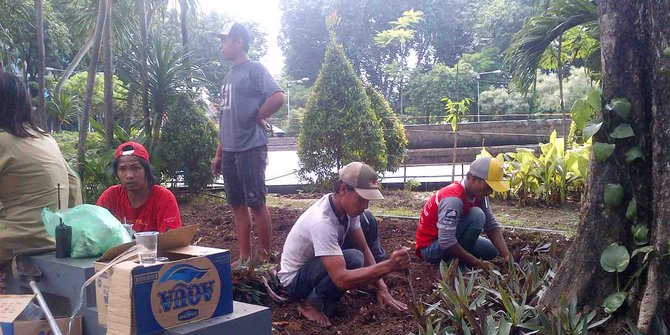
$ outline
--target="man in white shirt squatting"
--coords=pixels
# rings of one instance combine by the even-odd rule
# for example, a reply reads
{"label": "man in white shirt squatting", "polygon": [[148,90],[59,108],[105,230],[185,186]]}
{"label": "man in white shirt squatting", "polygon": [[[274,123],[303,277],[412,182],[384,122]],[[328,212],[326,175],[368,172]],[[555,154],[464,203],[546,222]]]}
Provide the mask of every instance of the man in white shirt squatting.
{"label": "man in white shirt squatting", "polygon": [[[374,283],[377,288],[377,299],[380,304],[389,305],[400,310],[408,309],[405,304],[393,298],[382,278],[390,272],[408,270],[410,263],[409,251],[405,248],[394,251],[387,259],[377,264],[362,232],[359,216],[368,206],[370,200],[379,200],[384,198],[378,188],[377,175],[373,168],[361,162],[353,162],[339,170],[339,181],[335,184],[334,192],[324,196],[303,213],[291,229],[284,244],[279,275],[282,284],[287,290],[291,298],[300,301],[298,310],[306,318],[323,326],[331,326],[327,315],[332,316],[339,300],[347,290],[365,287]],[[342,250],[345,239],[352,241],[355,248]]]}

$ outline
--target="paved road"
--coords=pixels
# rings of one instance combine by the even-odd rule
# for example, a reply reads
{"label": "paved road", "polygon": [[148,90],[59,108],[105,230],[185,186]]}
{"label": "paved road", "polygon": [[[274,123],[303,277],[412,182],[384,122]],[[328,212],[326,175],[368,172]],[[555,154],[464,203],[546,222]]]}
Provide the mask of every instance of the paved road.
{"label": "paved road", "polygon": [[[266,172],[266,181],[267,185],[292,185],[301,184],[295,172],[299,167],[296,151],[271,151],[268,153],[269,163]],[[409,179],[414,179],[420,182],[446,182],[451,181],[451,165],[429,165],[425,166],[410,166],[405,169],[401,167],[398,171],[385,173],[381,183],[402,183],[404,178]],[[455,179],[460,180],[462,174],[462,168],[460,164],[456,164]],[[465,164],[463,169],[466,173],[470,165]]]}

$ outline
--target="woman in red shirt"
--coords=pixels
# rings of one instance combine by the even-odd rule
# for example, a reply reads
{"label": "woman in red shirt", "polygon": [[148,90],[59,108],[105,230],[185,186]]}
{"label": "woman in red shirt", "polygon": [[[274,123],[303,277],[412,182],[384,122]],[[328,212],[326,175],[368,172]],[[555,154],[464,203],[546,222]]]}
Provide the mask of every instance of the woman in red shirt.
{"label": "woman in red shirt", "polygon": [[182,225],[178,206],[174,195],[167,189],[159,185],[157,179],[149,162],[149,156],[147,151],[141,144],[134,142],[127,142],[120,145],[115,152],[114,170],[120,184],[112,186],[105,190],[97,201],[96,205],[106,208],[118,219],[123,223],[132,224],[133,230],[137,232],[150,231],[164,232],[171,229],[178,228]]}

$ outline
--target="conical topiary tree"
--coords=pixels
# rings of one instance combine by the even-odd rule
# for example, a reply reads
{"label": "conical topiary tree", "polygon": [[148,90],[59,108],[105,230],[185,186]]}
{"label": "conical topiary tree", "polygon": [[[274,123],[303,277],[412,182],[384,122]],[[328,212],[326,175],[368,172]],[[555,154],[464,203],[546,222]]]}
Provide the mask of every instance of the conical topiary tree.
{"label": "conical topiary tree", "polygon": [[340,167],[352,161],[362,161],[370,165],[378,171],[385,171],[387,161],[386,152],[381,123],[370,107],[370,103],[362,83],[356,75],[350,62],[346,57],[342,46],[337,43],[335,35],[332,31],[324,62],[307,103],[307,107],[302,119],[302,129],[297,141],[298,147],[297,153],[300,161],[300,177],[305,180],[321,184],[330,180]]}
{"label": "conical topiary tree", "polygon": [[408,142],[403,124],[398,119],[396,115],[393,111],[389,103],[379,91],[375,89],[371,84],[366,87],[366,93],[371,102],[371,108],[381,123],[383,131],[383,136],[385,141],[387,160],[386,171],[396,171],[402,163],[406,155],[406,150]]}

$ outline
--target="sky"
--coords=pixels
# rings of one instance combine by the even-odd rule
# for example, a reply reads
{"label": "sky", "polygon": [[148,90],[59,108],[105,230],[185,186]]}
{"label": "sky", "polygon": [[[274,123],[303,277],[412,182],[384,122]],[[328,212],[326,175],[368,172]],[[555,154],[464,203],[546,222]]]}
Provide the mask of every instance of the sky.
{"label": "sky", "polygon": [[281,12],[279,8],[279,0],[199,0],[199,4],[202,11],[207,12],[218,12],[226,15],[236,20],[257,22],[259,26],[267,35],[268,47],[268,54],[260,60],[268,69],[271,74],[276,77],[280,76],[283,65],[283,54],[277,43],[277,38],[279,33],[280,27]]}

